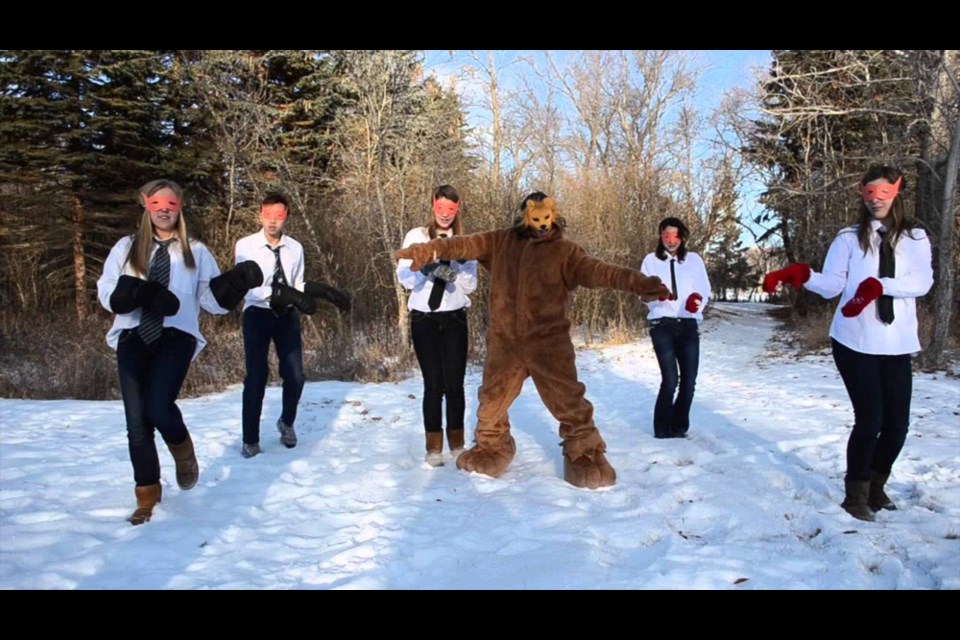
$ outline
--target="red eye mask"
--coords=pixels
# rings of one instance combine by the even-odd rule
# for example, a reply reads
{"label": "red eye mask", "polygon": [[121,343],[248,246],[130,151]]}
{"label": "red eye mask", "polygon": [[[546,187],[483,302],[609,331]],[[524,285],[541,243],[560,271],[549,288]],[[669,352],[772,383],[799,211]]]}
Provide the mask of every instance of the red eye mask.
{"label": "red eye mask", "polygon": [[175,211],[179,212],[181,207],[181,202],[178,198],[173,197],[144,196],[144,203],[146,208],[149,212],[154,213],[164,210]]}
{"label": "red eye mask", "polygon": [[681,240],[679,233],[673,232],[661,232],[661,239],[665,244],[668,243],[680,242]]}
{"label": "red eye mask", "polygon": [[887,200],[891,200],[897,196],[902,181],[902,177],[892,184],[868,184],[862,186],[862,197],[865,203],[876,199]]}
{"label": "red eye mask", "polygon": [[282,204],[276,203],[278,204],[264,205],[261,208],[261,214],[264,220],[281,222],[286,219],[288,213],[286,207]]}
{"label": "red eye mask", "polygon": [[439,200],[435,199],[432,206],[434,214],[449,217],[457,215],[459,208],[459,204],[445,199]]}

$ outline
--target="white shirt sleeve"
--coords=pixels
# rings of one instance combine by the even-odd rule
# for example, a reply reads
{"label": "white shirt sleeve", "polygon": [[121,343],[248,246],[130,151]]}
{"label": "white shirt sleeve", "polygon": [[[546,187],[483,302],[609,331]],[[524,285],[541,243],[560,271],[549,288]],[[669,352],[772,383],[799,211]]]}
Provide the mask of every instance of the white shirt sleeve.
{"label": "white shirt sleeve", "polygon": [[[656,271],[654,268],[651,258],[655,258],[655,254],[650,253],[642,261],[640,269],[641,273],[647,276],[651,276],[656,275]],[[655,299],[650,301],[643,301],[647,306],[651,308],[658,304],[664,304]]]}
{"label": "white shirt sleeve", "polygon": [[292,286],[299,291],[303,292],[305,284],[304,275],[305,270],[303,249],[301,245],[298,249],[297,254],[292,267]]}
{"label": "white shirt sleeve", "polygon": [[[423,285],[427,278],[420,272],[415,272],[411,270],[412,260],[408,259],[402,259],[398,261],[396,274],[401,286],[408,290],[413,290]],[[422,228],[416,228],[407,233],[403,242],[402,247],[403,249],[415,244],[423,243],[422,232]]]}
{"label": "white shirt sleeve", "polygon": [[122,273],[132,242],[129,237],[124,237],[116,243],[110,252],[105,262],[103,271],[97,283],[99,302],[109,312],[114,313],[109,303],[110,299],[116,287],[118,280]]}
{"label": "white shirt sleeve", "polygon": [[197,295],[201,307],[209,313],[218,315],[227,314],[229,310],[222,308],[217,302],[210,288],[209,281],[221,274],[215,259],[207,247],[201,244],[192,246],[197,263],[198,274],[197,289]]}
{"label": "white shirt sleeve", "polygon": [[641,264],[640,270],[643,274],[648,276],[653,275],[651,261],[650,263],[651,254],[648,254],[643,260]]}
{"label": "white shirt sleeve", "polygon": [[847,281],[852,248],[851,239],[856,240],[856,234],[844,230],[835,239],[831,245],[826,256],[822,272],[818,273],[812,270],[809,278],[804,287],[826,299],[832,299],[842,293]]}
{"label": "white shirt sleeve", "polygon": [[462,264],[458,262],[452,262],[451,265],[457,273],[456,286],[460,288],[463,294],[468,295],[475,291],[478,283],[477,278],[477,261],[470,260]]}
{"label": "white shirt sleeve", "polygon": [[696,256],[699,268],[699,272],[697,276],[697,283],[694,291],[702,296],[703,300],[701,306],[703,308],[712,295],[712,290],[705,264],[702,258],[697,254],[692,254]]}
{"label": "white shirt sleeve", "polygon": [[[903,248],[903,256],[898,259],[898,266],[902,264],[906,267],[902,275],[893,278],[887,277],[879,278],[884,294],[897,298],[914,298],[926,295],[932,287],[933,283],[932,257],[930,243],[923,229],[915,229],[901,237],[900,244]],[[909,237],[912,232],[913,238]]]}

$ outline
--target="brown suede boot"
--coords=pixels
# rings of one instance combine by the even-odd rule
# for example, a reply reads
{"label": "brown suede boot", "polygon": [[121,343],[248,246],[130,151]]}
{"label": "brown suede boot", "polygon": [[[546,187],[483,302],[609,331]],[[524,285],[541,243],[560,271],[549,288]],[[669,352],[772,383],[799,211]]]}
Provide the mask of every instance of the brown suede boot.
{"label": "brown suede boot", "polygon": [[430,466],[435,467],[443,466],[442,452],[443,444],[443,432],[439,431],[435,432],[425,432],[426,452],[425,460]]}
{"label": "brown suede boot", "polygon": [[602,487],[612,486],[616,484],[616,472],[606,459],[603,451],[597,449],[591,454],[584,454],[572,460],[565,452],[563,456],[564,464],[564,480],[574,486],[580,488],[596,489]]}
{"label": "brown suede boot", "polygon": [[137,508],[127,520],[134,526],[147,522],[151,519],[153,510],[156,504],[161,502],[162,487],[159,483],[154,485],[140,486],[135,486],[135,493],[137,501]]}
{"label": "brown suede boot", "polygon": [[514,438],[508,434],[504,434],[497,446],[490,448],[481,448],[480,443],[464,452],[457,458],[457,467],[462,470],[475,472],[498,478],[509,466],[513,461],[516,451],[516,446]]}
{"label": "brown suede boot", "polygon": [[192,488],[197,484],[199,476],[199,469],[193,443],[190,435],[188,432],[186,439],[181,443],[177,445],[167,444],[169,450],[176,464],[176,476],[178,485],[181,490],[188,490]]}
{"label": "brown suede boot", "polygon": [[845,484],[846,497],[841,505],[852,517],[865,521],[875,521],[874,515],[867,503],[870,486],[870,480],[854,480],[846,479]]}
{"label": "brown suede boot", "polygon": [[451,430],[447,429],[447,441],[450,452],[453,458],[456,459],[464,452],[464,430]]}
{"label": "brown suede boot", "polygon": [[874,471],[872,473],[868,498],[868,505],[873,511],[888,510],[897,510],[896,506],[885,492],[884,487],[889,477],[890,473],[881,473]]}

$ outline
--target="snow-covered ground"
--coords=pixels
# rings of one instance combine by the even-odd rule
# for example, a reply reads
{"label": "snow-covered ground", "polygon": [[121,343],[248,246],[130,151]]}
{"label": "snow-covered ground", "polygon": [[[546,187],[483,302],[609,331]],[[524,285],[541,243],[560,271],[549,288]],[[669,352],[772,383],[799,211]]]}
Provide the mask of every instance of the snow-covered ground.
{"label": "snow-covered ground", "polygon": [[[650,421],[660,376],[649,341],[578,352],[579,369],[619,478],[616,488],[592,492],[565,485],[555,422],[542,405],[530,380],[510,412],[519,455],[502,479],[460,473],[451,462],[436,470],[424,465],[419,377],[397,384],[311,383],[306,386],[297,425],[301,445],[288,451],[278,443],[272,426],[279,412],[280,388],[268,388],[262,429],[264,453],[250,461],[240,458],[240,389],[179,403],[195,439],[201,466],[201,483],[188,493],[177,490],[171,460],[162,447],[164,498],[151,523],[135,528],[124,522],[135,504],[120,402],[0,400],[0,588],[960,588],[960,382],[940,376],[915,376],[911,433],[887,489],[901,510],[879,513],[876,523],[857,522],[840,509],[845,443],[853,420],[849,401],[829,355],[799,358],[775,352],[769,340],[776,326],[761,304],[718,305],[702,328],[701,366],[689,440],[654,440]],[[479,370],[468,374],[468,414],[472,425]]]}

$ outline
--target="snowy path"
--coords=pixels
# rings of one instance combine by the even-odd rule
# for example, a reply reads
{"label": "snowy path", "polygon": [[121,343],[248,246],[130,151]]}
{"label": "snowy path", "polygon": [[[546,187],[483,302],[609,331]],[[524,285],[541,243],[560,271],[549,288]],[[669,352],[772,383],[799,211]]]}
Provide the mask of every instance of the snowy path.
{"label": "snowy path", "polygon": [[[0,588],[960,588],[960,382],[940,376],[915,376],[911,433],[888,487],[901,511],[880,513],[876,524],[854,521],[841,510],[844,449],[853,414],[830,355],[800,358],[767,352],[776,324],[759,305],[720,305],[703,327],[701,366],[689,440],[654,440],[650,423],[660,374],[649,341],[578,352],[578,365],[619,478],[617,487],[592,493],[564,484],[556,427],[529,381],[511,412],[519,454],[509,471],[498,480],[458,472],[452,462],[435,471],[423,464],[419,377],[398,384],[310,383],[305,389],[298,425],[300,447],[286,451],[271,432],[281,401],[278,387],[268,389],[262,430],[265,453],[249,461],[240,458],[240,388],[180,403],[196,442],[201,465],[201,483],[189,493],[176,489],[170,457],[162,451],[164,499],[150,524],[134,528],[124,522],[134,503],[120,402],[0,400]],[[468,423],[472,425],[479,371],[468,374]]]}

